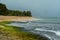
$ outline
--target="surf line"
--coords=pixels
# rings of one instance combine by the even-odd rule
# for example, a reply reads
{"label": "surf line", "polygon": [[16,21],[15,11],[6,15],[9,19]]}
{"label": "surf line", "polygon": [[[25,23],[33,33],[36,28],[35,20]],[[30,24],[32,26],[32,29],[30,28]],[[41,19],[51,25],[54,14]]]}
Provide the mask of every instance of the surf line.
{"label": "surf line", "polygon": [[41,31],[52,32],[59,36],[60,36],[60,31],[48,30],[40,28],[36,28],[35,30],[37,31]]}

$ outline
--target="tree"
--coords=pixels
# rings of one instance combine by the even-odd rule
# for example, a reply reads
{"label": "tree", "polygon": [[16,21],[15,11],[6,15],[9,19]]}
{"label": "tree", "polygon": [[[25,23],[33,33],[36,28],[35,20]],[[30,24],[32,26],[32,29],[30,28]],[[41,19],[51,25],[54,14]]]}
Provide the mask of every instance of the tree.
{"label": "tree", "polygon": [[0,12],[4,12],[7,11],[6,5],[5,4],[1,4],[0,2]]}
{"label": "tree", "polygon": [[5,4],[1,4],[0,2],[0,15],[3,15],[6,10],[7,12],[7,8],[6,8]]}
{"label": "tree", "polygon": [[31,11],[25,11],[22,13],[26,16],[32,16],[31,13]]}
{"label": "tree", "polygon": [[31,13],[31,11],[25,11],[21,12],[23,11],[13,10],[8,10],[5,4],[0,3],[0,15],[11,16],[32,16]]}

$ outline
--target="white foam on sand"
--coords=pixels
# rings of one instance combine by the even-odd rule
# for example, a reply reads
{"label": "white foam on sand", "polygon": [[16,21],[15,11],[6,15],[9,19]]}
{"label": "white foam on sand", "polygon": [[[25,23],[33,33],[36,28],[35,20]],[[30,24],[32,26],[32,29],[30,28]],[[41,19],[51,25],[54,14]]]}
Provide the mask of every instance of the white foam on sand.
{"label": "white foam on sand", "polygon": [[48,30],[40,28],[36,28],[35,30],[40,31],[52,32],[56,34],[58,36],[60,36],[60,31]]}
{"label": "white foam on sand", "polygon": [[31,21],[36,21],[41,20],[43,19],[36,18],[32,18]]}

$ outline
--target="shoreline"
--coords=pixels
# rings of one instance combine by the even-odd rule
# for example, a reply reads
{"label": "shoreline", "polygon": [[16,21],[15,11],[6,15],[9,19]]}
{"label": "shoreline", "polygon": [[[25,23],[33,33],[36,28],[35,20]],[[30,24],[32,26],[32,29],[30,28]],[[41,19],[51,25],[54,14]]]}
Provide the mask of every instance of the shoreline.
{"label": "shoreline", "polygon": [[24,16],[0,16],[0,22],[3,21],[14,21],[25,22],[32,21],[41,20],[39,19],[34,17]]}
{"label": "shoreline", "polygon": [[0,16],[0,21],[27,21],[38,20],[37,18],[26,16]]}
{"label": "shoreline", "polygon": [[[24,28],[15,26],[12,26],[6,25],[6,22],[0,22],[0,27],[1,25],[0,29],[1,28],[0,30],[2,34],[0,34],[1,35],[3,36],[0,36],[1,39],[0,39],[1,40],[3,39],[8,40],[12,39],[15,40],[21,40],[19,39],[24,40],[50,40],[50,39],[42,35],[37,34],[32,32],[24,31],[23,30]],[[2,30],[1,31],[1,29],[2,29]],[[11,34],[11,32],[12,32],[12,33]],[[6,36],[6,34],[7,34],[7,35]],[[1,37],[2,37],[3,38],[1,38]],[[21,29],[22,29],[22,30],[21,30]]]}

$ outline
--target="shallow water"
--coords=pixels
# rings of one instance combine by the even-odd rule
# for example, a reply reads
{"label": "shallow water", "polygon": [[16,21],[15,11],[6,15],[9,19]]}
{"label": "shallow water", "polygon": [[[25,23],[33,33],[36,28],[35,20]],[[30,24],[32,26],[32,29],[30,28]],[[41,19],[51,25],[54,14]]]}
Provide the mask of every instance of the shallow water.
{"label": "shallow water", "polygon": [[14,22],[9,25],[18,26],[19,26],[23,27],[28,30],[30,30],[30,32],[32,32],[43,35],[51,39],[52,40],[60,40],[60,18],[42,18],[42,20],[30,21],[26,23]]}

